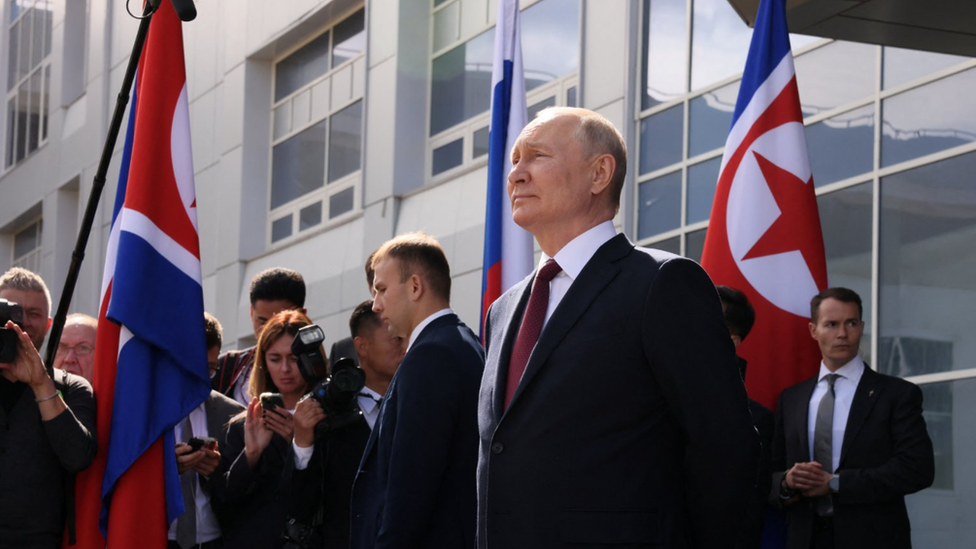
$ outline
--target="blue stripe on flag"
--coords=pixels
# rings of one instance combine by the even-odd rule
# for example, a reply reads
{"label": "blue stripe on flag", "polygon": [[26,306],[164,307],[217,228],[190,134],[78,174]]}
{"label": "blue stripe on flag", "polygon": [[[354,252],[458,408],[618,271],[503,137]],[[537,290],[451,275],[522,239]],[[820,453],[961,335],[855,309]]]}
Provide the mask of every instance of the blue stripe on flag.
{"label": "blue stripe on flag", "polygon": [[790,54],[790,46],[788,30],[785,25],[785,0],[761,0],[754,29],[770,28],[772,32],[754,32],[752,38],[732,120],[730,127],[733,127],[757,90],[767,79],[786,54]]}

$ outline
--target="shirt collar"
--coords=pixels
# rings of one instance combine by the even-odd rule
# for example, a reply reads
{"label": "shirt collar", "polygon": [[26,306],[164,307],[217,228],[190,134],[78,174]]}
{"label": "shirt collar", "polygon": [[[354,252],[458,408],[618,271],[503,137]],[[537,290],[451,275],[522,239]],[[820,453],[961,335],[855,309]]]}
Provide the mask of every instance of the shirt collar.
{"label": "shirt collar", "polygon": [[358,399],[360,409],[366,414],[370,413],[379,405],[379,401],[384,397],[366,386],[364,386],[360,392]]}
{"label": "shirt collar", "polygon": [[823,380],[827,374],[834,373],[857,384],[863,373],[865,365],[861,357],[857,354],[853,359],[843,366],[839,368],[834,372],[831,372],[822,361],[820,367],[820,371],[818,377],[818,383]]}
{"label": "shirt collar", "polygon": [[[616,232],[612,220],[607,220],[579,235],[563,247],[553,258],[561,268],[574,281],[588,262],[600,247],[615,236]],[[540,269],[550,257],[543,253],[539,265]]]}
{"label": "shirt collar", "polygon": [[414,329],[410,335],[407,352],[411,349],[415,341],[426,327],[436,319],[449,314],[455,314],[452,308],[444,308],[432,314],[419,323]]}

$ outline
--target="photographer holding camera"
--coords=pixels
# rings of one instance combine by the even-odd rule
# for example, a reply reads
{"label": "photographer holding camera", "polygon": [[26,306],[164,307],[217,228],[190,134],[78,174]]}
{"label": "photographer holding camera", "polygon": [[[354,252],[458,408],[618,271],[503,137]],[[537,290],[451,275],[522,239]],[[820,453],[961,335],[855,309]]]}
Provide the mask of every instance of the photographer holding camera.
{"label": "photographer holding camera", "polygon": [[295,471],[292,477],[291,517],[311,530],[318,548],[345,548],[349,547],[350,502],[352,486],[362,455],[379,412],[380,404],[405,352],[405,343],[402,338],[392,335],[385,324],[372,309],[373,301],[367,300],[356,307],[349,320],[351,336],[362,369],[365,375],[365,385],[357,395],[356,405],[362,412],[364,421],[358,421],[342,429],[336,429],[323,436],[316,436],[315,427],[328,418],[321,404],[315,398],[307,398],[298,403],[295,414],[295,437],[293,443]]}
{"label": "photographer holding camera", "polygon": [[36,349],[42,344],[50,323],[50,296],[40,276],[24,269],[14,268],[0,277],[0,496],[0,549],[57,548],[61,546],[65,517],[64,508],[74,502],[65,502],[65,486],[72,474],[90,466],[96,451],[95,424],[95,403],[90,384],[80,377],[55,369],[55,380],[49,376]]}

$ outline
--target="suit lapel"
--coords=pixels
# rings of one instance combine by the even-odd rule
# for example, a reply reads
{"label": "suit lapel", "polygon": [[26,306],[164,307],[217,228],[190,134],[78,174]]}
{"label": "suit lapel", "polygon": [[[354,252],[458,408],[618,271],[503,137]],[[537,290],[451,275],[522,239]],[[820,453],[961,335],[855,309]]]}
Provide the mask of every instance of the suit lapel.
{"label": "suit lapel", "polygon": [[207,436],[215,436],[210,433],[221,433],[221,417],[219,417],[219,413],[215,405],[216,400],[211,396],[204,401],[204,408],[206,416],[206,420],[208,431]]}
{"label": "suit lapel", "polygon": [[856,389],[849,414],[844,436],[838,468],[843,464],[851,444],[870,413],[881,392],[879,382],[883,379],[866,364],[864,371]]}
{"label": "suit lapel", "polygon": [[621,270],[615,262],[633,251],[633,246],[624,234],[618,234],[600,247],[583,269],[577,279],[573,281],[567,293],[562,299],[543,329],[538,341],[529,358],[525,371],[509,406],[511,409],[554,350],[593,302]]}
{"label": "suit lapel", "polygon": [[799,420],[795,427],[800,435],[801,453],[800,455],[802,459],[798,460],[804,462],[811,460],[811,453],[809,445],[809,406],[810,400],[818,382],[819,374],[807,382],[800,394],[801,398],[797,399],[796,406],[800,408],[792,415]]}
{"label": "suit lapel", "polygon": [[495,377],[493,385],[492,406],[492,413],[497,423],[504,412],[504,400],[508,371],[512,350],[530,294],[531,287],[536,273],[535,271],[516,286],[512,298],[518,296],[514,308],[509,314],[506,321],[502,327],[503,331],[500,335],[501,346],[498,357],[498,366],[495,371]]}

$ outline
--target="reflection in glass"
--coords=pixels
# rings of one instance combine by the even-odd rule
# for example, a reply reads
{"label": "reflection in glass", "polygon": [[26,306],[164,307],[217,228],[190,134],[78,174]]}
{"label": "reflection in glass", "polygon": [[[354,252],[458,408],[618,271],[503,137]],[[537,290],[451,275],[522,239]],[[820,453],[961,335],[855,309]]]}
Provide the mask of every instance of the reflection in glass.
{"label": "reflection in glass", "polygon": [[556,106],[556,100],[554,96],[551,96],[543,100],[528,107],[527,112],[527,120],[531,121],[536,118],[537,114],[546,108]]}
{"label": "reflection in glass", "polygon": [[675,99],[688,91],[687,31],[686,0],[644,0],[643,12],[644,16],[642,44],[643,53],[641,66],[643,87],[641,106],[642,110]]}
{"label": "reflection in glass", "polygon": [[740,83],[738,81],[721,88],[710,91],[690,101],[689,125],[689,157],[693,157],[720,147],[724,146],[730,128]]}
{"label": "reflection in glass", "polygon": [[886,46],[883,49],[883,89],[889,89],[932,73],[942,70],[970,59],[966,57],[923,51],[898,48]]}
{"label": "reflection in glass", "polygon": [[727,0],[695,0],[693,4],[691,90],[697,90],[723,79],[742,72],[753,32],[745,25]]}
{"label": "reflection in glass", "polygon": [[[879,334],[882,338],[916,338],[949,342],[968,349],[973,339],[970,328],[976,319],[976,233],[976,189],[972,182],[976,167],[976,153],[970,153],[885,177],[881,181],[880,257],[879,274],[880,295]],[[912,375],[972,367],[972,353],[968,351],[948,361],[937,354],[921,353],[918,359],[907,364]]]}
{"label": "reflection in glass", "polygon": [[640,174],[645,174],[681,161],[682,157],[683,117],[684,106],[681,104],[641,120],[640,129]]}
{"label": "reflection in glass", "polygon": [[697,262],[701,261],[707,229],[697,230],[686,234],[686,247],[685,256]]}
{"label": "reflection in glass", "polygon": [[463,162],[463,137],[436,148],[433,150],[432,167],[432,175],[435,176],[448,170],[461,165]]}
{"label": "reflection in glass", "polygon": [[333,182],[360,169],[363,124],[362,123],[362,99],[332,115],[330,122],[329,150],[328,159],[328,182]]}
{"label": "reflection in glass", "polygon": [[275,102],[279,101],[329,71],[329,32],[325,32],[275,65]]}
{"label": "reflection in glass", "polygon": [[354,191],[354,187],[350,187],[333,195],[329,199],[329,218],[332,219],[347,212],[352,211],[353,207]]}
{"label": "reflection in glass", "polygon": [[320,224],[322,220],[322,202],[316,202],[316,203],[301,209],[299,213],[299,232],[303,231],[309,228]]}
{"label": "reflection in glass", "polygon": [[489,127],[485,127],[477,130],[473,133],[473,158],[478,158],[489,153]]}
{"label": "reflection in glass", "polygon": [[360,9],[351,16],[339,23],[333,30],[334,34],[333,59],[332,66],[335,67],[348,60],[364,52],[366,47],[366,40],[364,22],[364,10]]}
{"label": "reflection in glass", "polygon": [[876,46],[858,43],[836,41],[795,58],[795,69],[803,115],[808,116],[819,113],[867,96],[875,92],[875,74]]}
{"label": "reflection in glass", "polygon": [[814,183],[818,187],[871,171],[873,166],[873,156],[875,113],[874,105],[869,105],[836,116],[805,128]]}
{"label": "reflection in glass", "polygon": [[639,189],[638,239],[642,239],[680,227],[681,187],[681,170],[640,184]]}
{"label": "reflection in glass", "polygon": [[297,135],[273,147],[272,158],[271,210],[323,186],[325,163],[324,159],[326,131],[326,122],[322,121]]}
{"label": "reflection in glass", "polygon": [[292,235],[292,214],[289,214],[272,222],[271,241],[276,242]]}
{"label": "reflection in glass", "polygon": [[929,549],[976,547],[976,527],[972,519],[976,514],[976,488],[970,466],[976,459],[976,448],[972,434],[976,431],[976,378],[955,381],[921,385],[924,400],[923,411],[927,429],[933,444],[935,459],[935,481],[932,487],[906,497],[906,504],[911,521],[913,547]]}
{"label": "reflection in glass", "polygon": [[566,75],[576,70],[579,64],[579,0],[544,0],[522,11],[521,17],[521,33],[526,92]]}
{"label": "reflection in glass", "polygon": [[688,174],[687,216],[686,223],[691,224],[709,219],[718,179],[721,162],[721,156],[689,167]]}
{"label": "reflection in glass", "polygon": [[882,166],[888,166],[953,147],[976,141],[976,96],[973,92],[976,87],[976,69],[971,69],[963,72],[902,93],[884,100],[882,104],[882,114],[883,118],[881,160]]}
{"label": "reflection in glass", "polygon": [[873,328],[871,312],[872,308],[872,213],[873,191],[871,183],[865,183],[818,196],[818,208],[824,244],[829,285],[850,288],[861,296],[863,307],[863,319],[866,323],[864,336],[861,341],[861,355],[870,362],[871,335]]}
{"label": "reflection in glass", "polygon": [[467,119],[488,110],[490,103],[494,30],[488,30],[464,44],[460,45],[437,57],[432,62],[431,104],[430,115],[430,134],[434,135]]}

